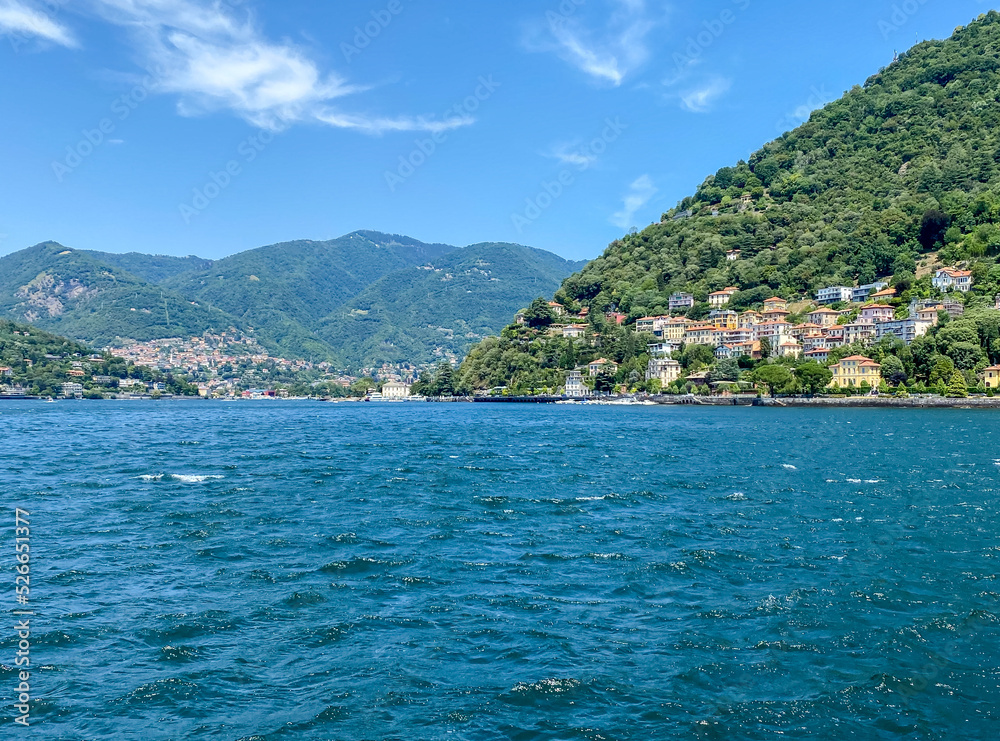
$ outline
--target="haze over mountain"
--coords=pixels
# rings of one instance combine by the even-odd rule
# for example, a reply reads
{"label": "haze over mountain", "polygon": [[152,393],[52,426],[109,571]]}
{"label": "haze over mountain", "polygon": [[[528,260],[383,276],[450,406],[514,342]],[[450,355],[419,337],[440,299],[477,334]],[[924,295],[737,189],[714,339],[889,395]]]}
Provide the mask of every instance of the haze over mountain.
{"label": "haze over mountain", "polygon": [[258,248],[215,261],[198,258],[78,251],[50,241],[0,258],[0,313],[79,340],[102,345],[196,335],[232,327],[251,332],[274,353],[290,357],[326,358],[348,367],[386,362],[426,363],[443,356],[460,356],[478,339],[500,330],[509,315],[538,295],[554,292],[562,279],[581,266],[545,252],[515,245],[478,245],[460,250],[445,244],[427,244],[402,236],[362,230],[330,241],[295,241]]}

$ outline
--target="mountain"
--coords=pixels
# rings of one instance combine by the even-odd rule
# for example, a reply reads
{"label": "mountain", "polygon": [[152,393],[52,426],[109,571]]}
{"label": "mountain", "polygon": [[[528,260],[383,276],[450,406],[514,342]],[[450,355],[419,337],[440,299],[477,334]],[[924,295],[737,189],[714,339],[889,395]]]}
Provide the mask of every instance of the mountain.
{"label": "mountain", "polygon": [[159,283],[187,272],[208,270],[214,261],[193,256],[183,257],[160,255],[151,255],[135,252],[121,254],[88,250],[84,252],[100,262],[132,274],[150,283]]}
{"label": "mountain", "polygon": [[[777,295],[796,303],[813,298],[815,290],[824,286],[864,284],[883,278],[897,289],[896,305],[937,294],[930,283],[934,267],[961,265],[971,270],[975,287],[965,298],[966,308],[987,310],[1000,288],[1000,22],[1000,13],[990,11],[946,40],[922,42],[840,99],[813,113],[807,123],[756,150],[748,159],[718,170],[656,224],[612,243],[601,256],[565,281],[554,297],[572,311],[588,306],[595,338],[582,354],[563,340],[513,328],[473,349],[463,371],[464,383],[477,388],[515,380],[524,387],[558,385],[562,370],[601,354],[620,363],[619,375],[643,374],[645,348],[627,340],[617,326],[605,326],[602,316],[610,309],[627,314],[627,333],[638,316],[669,314],[669,296],[676,291],[691,292],[697,302],[687,315],[696,320],[708,315],[707,294],[731,286],[739,288],[728,308],[758,308],[766,297]],[[1000,357],[992,338],[972,330],[963,343],[968,355],[955,364]],[[952,345],[921,349],[931,359]],[[906,359],[919,375],[928,364]]]}
{"label": "mountain", "polygon": [[0,258],[0,314],[16,321],[25,321],[52,332],[98,345],[112,344],[119,338],[130,338],[142,341],[167,337],[199,335],[210,329],[226,330],[235,320],[217,310],[211,311],[170,290],[147,282],[132,274],[101,261],[86,252],[69,249],[55,242],[46,242]]}
{"label": "mountain", "polygon": [[318,331],[319,336],[339,351],[339,358],[349,366],[375,366],[385,362],[408,362],[419,365],[448,357],[461,358],[472,344],[485,337],[497,333],[507,322],[512,313],[540,295],[551,295],[563,279],[585,264],[567,261],[551,253],[514,244],[486,243],[460,249],[418,266],[401,269],[373,283],[326,319]]}
{"label": "mountain", "polygon": [[288,356],[331,355],[337,351],[313,335],[320,321],[374,282],[397,270],[425,262],[456,249],[444,244],[426,244],[407,237],[368,231],[359,231],[331,241],[295,241],[253,249],[213,262],[208,268],[167,278],[162,285],[201,303],[227,312],[255,331],[261,342]]}
{"label": "mountain", "polygon": [[[558,298],[603,308],[614,306],[633,317],[667,312],[669,294],[683,289],[704,302],[708,293],[732,285],[742,289],[733,304],[742,309],[776,293],[787,298],[799,298],[824,285],[850,285],[893,276],[904,283],[914,280],[917,260],[936,257],[946,264],[995,256],[1000,247],[1000,17],[992,11],[946,40],[923,42],[835,102],[814,113],[807,123],[764,146],[747,160],[717,171],[658,224],[612,243],[603,255],[565,282]],[[740,249],[738,260],[728,261],[726,252]]]}

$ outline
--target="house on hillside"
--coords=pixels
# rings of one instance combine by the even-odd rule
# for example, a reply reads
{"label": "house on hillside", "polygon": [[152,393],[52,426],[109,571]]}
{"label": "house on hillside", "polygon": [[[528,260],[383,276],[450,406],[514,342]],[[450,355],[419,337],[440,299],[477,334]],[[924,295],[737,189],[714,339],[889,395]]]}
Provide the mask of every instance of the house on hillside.
{"label": "house on hillside", "polygon": [[600,358],[591,362],[588,366],[588,372],[591,377],[596,376],[602,372],[616,373],[618,369],[618,365],[613,361],[608,360],[604,358]]}
{"label": "house on hillside", "polygon": [[861,308],[860,317],[867,321],[877,322],[892,321],[895,315],[895,310],[892,306],[881,304],[872,304]]}
{"label": "house on hillside", "polygon": [[984,372],[985,377],[984,380],[985,387],[988,389],[996,389],[1000,388],[1000,365],[995,365],[985,369]]}
{"label": "house on hillside", "polygon": [[835,325],[840,313],[827,307],[823,307],[808,313],[808,321],[821,327],[826,327]]}
{"label": "house on hillside", "polygon": [[728,287],[722,290],[710,293],[708,298],[710,306],[714,308],[720,308],[728,304],[733,296],[737,293],[739,289],[735,287]]}
{"label": "house on hillside", "polygon": [[943,292],[954,290],[961,292],[968,292],[972,286],[972,276],[971,271],[951,268],[943,268],[937,271],[932,281],[932,285]]}
{"label": "house on hillside", "polygon": [[669,307],[670,311],[678,311],[690,309],[694,306],[694,298],[692,294],[686,293],[673,293],[669,299]]}
{"label": "house on hillside", "polygon": [[887,287],[888,283],[884,281],[877,281],[877,282],[856,287],[852,291],[851,300],[856,303],[860,303],[868,300],[871,295]]}
{"label": "house on hillside", "polygon": [[833,286],[824,288],[818,290],[816,299],[819,304],[829,304],[841,302],[846,303],[851,301],[853,293],[853,288],[842,286]]}
{"label": "house on hillside", "polygon": [[570,339],[578,339],[586,336],[587,329],[587,325],[575,324],[573,325],[569,325],[562,328],[562,337]]}
{"label": "house on hillside", "polygon": [[765,317],[768,311],[783,311],[788,309],[788,304],[786,300],[779,297],[772,297],[764,301],[764,311]]}

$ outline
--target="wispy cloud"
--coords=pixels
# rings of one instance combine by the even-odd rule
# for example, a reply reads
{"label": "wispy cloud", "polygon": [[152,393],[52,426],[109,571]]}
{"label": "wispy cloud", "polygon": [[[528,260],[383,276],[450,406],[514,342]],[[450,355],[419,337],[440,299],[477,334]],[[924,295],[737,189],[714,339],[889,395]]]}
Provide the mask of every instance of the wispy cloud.
{"label": "wispy cloud", "polygon": [[642,175],[631,184],[623,199],[623,208],[612,216],[611,222],[622,229],[627,229],[634,225],[634,218],[638,211],[644,207],[658,191],[649,175]]}
{"label": "wispy cloud", "polygon": [[278,131],[297,123],[315,123],[374,134],[398,131],[441,131],[468,125],[474,120],[469,116],[453,115],[440,119],[427,116],[395,116],[343,111],[339,99],[365,92],[365,87],[351,83],[336,73],[322,71],[303,49],[287,41],[277,42],[267,39],[252,13],[216,0],[84,0],[84,6],[102,19],[129,32],[141,62],[153,75],[152,91],[178,96],[178,111],[183,115],[195,115],[218,110],[230,110],[255,126]]}
{"label": "wispy cloud", "polygon": [[55,43],[65,47],[75,48],[78,44],[68,29],[55,21],[52,17],[33,5],[27,4],[18,0],[0,0],[0,33],[17,37],[36,38]]}
{"label": "wispy cloud", "polygon": [[695,113],[706,113],[710,111],[715,101],[728,91],[731,87],[732,81],[726,78],[714,77],[706,82],[681,94],[681,105],[685,110]]}
{"label": "wispy cloud", "polygon": [[557,144],[548,152],[544,156],[557,160],[561,164],[566,165],[570,165],[582,170],[588,168],[596,162],[598,158],[594,152],[588,151],[580,140],[574,142]]}
{"label": "wispy cloud", "polygon": [[545,23],[538,23],[528,26],[523,44],[529,51],[554,53],[598,82],[620,86],[628,74],[647,60],[650,54],[645,40],[656,24],[647,15],[645,0],[611,0],[614,8],[596,30],[586,25],[582,18],[567,14],[550,14]]}

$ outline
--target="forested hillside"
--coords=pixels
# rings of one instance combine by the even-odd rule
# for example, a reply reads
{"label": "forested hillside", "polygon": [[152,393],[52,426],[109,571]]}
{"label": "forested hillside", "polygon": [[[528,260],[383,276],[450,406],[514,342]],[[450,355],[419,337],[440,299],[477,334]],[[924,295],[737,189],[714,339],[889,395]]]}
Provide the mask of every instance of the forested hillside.
{"label": "forested hillside", "polygon": [[339,352],[339,358],[347,367],[372,366],[387,362],[407,362],[418,365],[448,358],[461,358],[474,343],[501,330],[513,312],[526,305],[538,294],[551,294],[565,277],[584,264],[565,260],[551,253],[518,245],[490,243],[470,246],[445,255],[426,264],[397,271],[377,281],[336,311],[325,321],[318,334]]}

